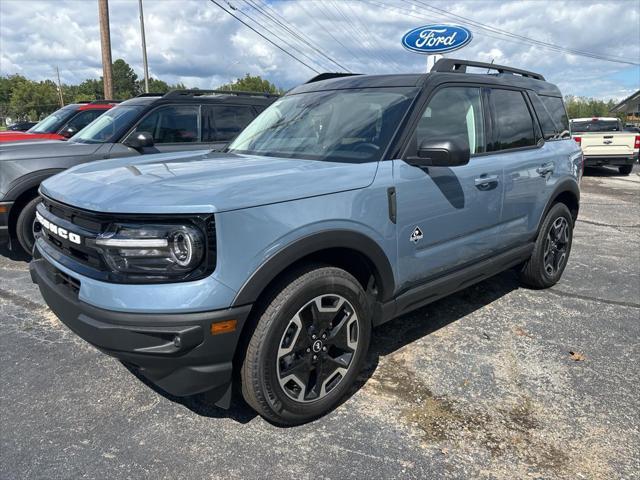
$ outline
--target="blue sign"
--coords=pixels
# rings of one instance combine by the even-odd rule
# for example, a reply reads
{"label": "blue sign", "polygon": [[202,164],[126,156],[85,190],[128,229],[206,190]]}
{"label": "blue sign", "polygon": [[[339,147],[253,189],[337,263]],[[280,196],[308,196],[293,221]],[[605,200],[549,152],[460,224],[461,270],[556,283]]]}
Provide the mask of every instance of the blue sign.
{"label": "blue sign", "polygon": [[407,49],[414,52],[425,54],[436,54],[454,51],[467,45],[472,39],[472,34],[467,28],[455,25],[436,24],[434,25],[428,25],[416,28],[406,33],[402,39],[402,45]]}

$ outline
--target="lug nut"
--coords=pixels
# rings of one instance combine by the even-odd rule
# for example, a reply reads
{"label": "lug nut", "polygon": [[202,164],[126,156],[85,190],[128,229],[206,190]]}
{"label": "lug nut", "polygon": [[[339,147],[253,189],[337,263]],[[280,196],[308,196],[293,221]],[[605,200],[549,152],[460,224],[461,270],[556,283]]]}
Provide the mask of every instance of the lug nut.
{"label": "lug nut", "polygon": [[327,351],[327,347],[325,346],[321,349],[325,352]]}
{"label": "lug nut", "polygon": [[312,338],[314,341],[317,337],[315,334],[312,334]]}
{"label": "lug nut", "polygon": [[313,355],[313,360],[317,360],[317,355]]}
{"label": "lug nut", "polygon": [[325,332],[322,336],[322,339],[326,339],[327,337],[326,333]]}
{"label": "lug nut", "polygon": [[312,350],[309,348],[307,348],[306,351],[308,353]]}

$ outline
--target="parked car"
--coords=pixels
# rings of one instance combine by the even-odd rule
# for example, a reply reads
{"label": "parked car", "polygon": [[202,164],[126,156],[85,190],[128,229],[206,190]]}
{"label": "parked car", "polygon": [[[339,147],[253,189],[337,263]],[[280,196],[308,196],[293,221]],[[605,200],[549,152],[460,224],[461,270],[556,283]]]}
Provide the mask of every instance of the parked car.
{"label": "parked car", "polygon": [[[552,286],[559,280],[568,261],[579,204],[582,153],[571,137],[560,90],[538,74],[487,63],[442,59],[429,74],[350,76],[309,82],[290,91],[255,119],[223,152],[185,152],[113,160],[78,166],[43,182],[37,213],[37,238],[30,272],[49,306],[69,328],[105,353],[115,356],[170,394],[181,396],[204,392],[220,406],[229,406],[233,371],[239,371],[244,398],[259,413],[277,423],[296,425],[332,410],[351,388],[366,355],[372,328],[511,267],[519,268],[523,283],[538,289]],[[495,75],[464,73],[467,66],[500,71]]]}
{"label": "parked car", "polygon": [[0,145],[9,142],[29,142],[39,140],[66,140],[72,136],[94,120],[103,113],[115,106],[119,102],[110,100],[100,100],[91,102],[84,102],[66,105],[36,124],[26,131],[10,131],[0,132]]}
{"label": "parked car", "polygon": [[18,131],[23,132],[28,130],[37,125],[37,122],[25,121],[20,121],[7,126],[6,130],[9,131]]}
{"label": "parked car", "polygon": [[180,90],[165,94],[145,94],[123,102],[97,119],[66,142],[36,142],[29,144],[8,144],[0,147],[0,240],[13,246],[17,241],[24,251],[30,253],[33,247],[33,234],[32,230],[39,185],[43,180],[72,166],[89,161],[112,158],[135,156],[152,153],[218,149],[222,148],[278,96],[267,94],[240,92],[195,90]]}
{"label": "parked car", "polygon": [[633,169],[633,165],[638,159],[638,154],[640,147],[640,136],[635,132],[624,129],[621,121],[614,117],[595,117],[593,118],[577,118],[571,120],[571,129],[574,140],[581,146],[584,156],[585,166],[616,166],[622,175],[629,175]]}

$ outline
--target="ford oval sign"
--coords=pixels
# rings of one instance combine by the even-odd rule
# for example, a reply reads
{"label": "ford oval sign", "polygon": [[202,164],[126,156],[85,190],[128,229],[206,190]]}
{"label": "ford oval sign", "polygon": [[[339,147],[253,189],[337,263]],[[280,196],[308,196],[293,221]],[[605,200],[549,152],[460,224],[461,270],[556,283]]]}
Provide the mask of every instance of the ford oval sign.
{"label": "ford oval sign", "polygon": [[435,24],[437,25],[428,25],[416,28],[406,33],[402,39],[402,43],[405,48],[414,52],[425,54],[438,54],[453,51],[463,47],[469,43],[472,39],[472,33],[466,28],[461,26],[453,25]]}

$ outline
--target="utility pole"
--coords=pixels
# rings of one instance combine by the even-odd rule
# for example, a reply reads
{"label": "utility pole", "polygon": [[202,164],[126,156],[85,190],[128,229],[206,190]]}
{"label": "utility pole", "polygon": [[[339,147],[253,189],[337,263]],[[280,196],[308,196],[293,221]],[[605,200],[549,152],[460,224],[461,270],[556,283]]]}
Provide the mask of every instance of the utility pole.
{"label": "utility pole", "polygon": [[64,107],[64,102],[63,98],[62,87],[59,73],[59,69],[57,64],[55,68],[56,72],[57,82],[57,86],[60,102],[61,107]]}
{"label": "utility pole", "polygon": [[141,35],[141,42],[143,57],[144,74],[145,88],[145,92],[149,94],[149,78],[147,57],[146,44],[144,22],[143,9],[142,0],[138,0],[139,4],[140,25]]}
{"label": "utility pole", "polygon": [[105,99],[113,99],[112,64],[111,47],[110,36],[109,17],[108,4],[108,0],[98,0],[99,10],[99,15],[101,38],[102,59],[103,71],[103,77],[104,95]]}

